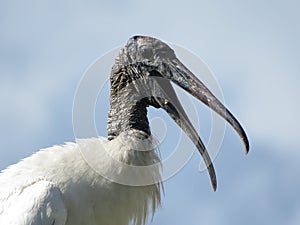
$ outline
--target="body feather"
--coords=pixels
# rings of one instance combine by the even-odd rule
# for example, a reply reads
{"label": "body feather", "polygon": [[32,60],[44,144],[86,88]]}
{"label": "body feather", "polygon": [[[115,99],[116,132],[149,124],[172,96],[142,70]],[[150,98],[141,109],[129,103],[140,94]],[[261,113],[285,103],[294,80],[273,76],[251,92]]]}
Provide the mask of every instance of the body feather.
{"label": "body feather", "polygon": [[[44,149],[14,165],[9,167],[0,174],[0,218],[1,224],[22,225],[83,225],[126,225],[132,222],[133,224],[140,225],[145,223],[149,210],[153,213],[160,203],[160,183],[146,186],[129,186],[116,183],[109,180],[104,177],[92,168],[85,160],[82,154],[85,148],[97,152],[99,148],[104,145],[112,157],[112,160],[117,159],[129,164],[147,165],[159,160],[155,151],[149,154],[153,157],[145,156],[133,150],[137,148],[135,138],[124,134],[111,141],[101,137],[80,140],[80,145],[76,143],[68,143],[62,146],[56,146]],[[122,168],[111,168],[112,163],[106,159],[104,160],[99,159],[99,168],[108,169],[106,168],[119,169],[118,173],[122,173]],[[41,217],[45,217],[45,211],[49,213],[49,219],[45,219],[40,223],[35,221],[42,221]],[[152,174],[159,177],[159,170]],[[26,216],[16,215],[16,213],[22,214]],[[17,217],[22,219],[14,220]],[[126,135],[126,145],[124,142]]]}

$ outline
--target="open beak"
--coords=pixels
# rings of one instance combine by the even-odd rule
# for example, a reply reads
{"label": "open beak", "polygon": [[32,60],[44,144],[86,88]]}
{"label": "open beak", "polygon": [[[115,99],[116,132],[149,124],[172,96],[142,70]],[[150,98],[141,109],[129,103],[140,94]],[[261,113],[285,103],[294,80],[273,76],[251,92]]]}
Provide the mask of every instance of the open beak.
{"label": "open beak", "polygon": [[[211,108],[228,122],[237,132],[245,145],[245,152],[248,153],[249,149],[249,143],[245,132],[240,124],[234,116],[230,112],[209,90],[198,78],[177,59],[176,58],[170,60],[166,65],[171,72],[170,80],[179,86]],[[173,88],[168,80],[162,79],[159,83],[160,86],[165,93],[164,98],[157,99],[161,107],[166,111],[188,136],[195,145],[200,153],[208,169],[213,189],[215,191],[217,187],[216,177],[213,165],[210,157],[201,139],[192,125],[179,101]]]}

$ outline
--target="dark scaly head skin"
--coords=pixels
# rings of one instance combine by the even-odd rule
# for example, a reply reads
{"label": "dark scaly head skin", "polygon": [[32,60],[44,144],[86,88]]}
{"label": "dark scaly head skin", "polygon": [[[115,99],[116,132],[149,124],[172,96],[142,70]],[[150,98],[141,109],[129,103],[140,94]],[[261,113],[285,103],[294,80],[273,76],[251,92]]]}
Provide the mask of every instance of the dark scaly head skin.
{"label": "dark scaly head skin", "polygon": [[178,60],[173,50],[165,43],[153,37],[141,36],[135,36],[130,38],[125,47],[121,49],[113,67],[110,78],[111,86],[111,108],[108,119],[108,129],[109,139],[116,137],[120,132],[132,129],[139,130],[142,137],[147,138],[151,133],[147,116],[147,107],[151,106],[164,109],[181,128],[196,146],[205,161],[212,183],[213,189],[216,190],[217,184],[216,177],[213,165],[209,155],[201,139],[192,125],[179,101],[173,88],[171,82],[179,86],[212,109],[222,117],[234,128],[241,138],[245,146],[245,152],[248,153],[249,149],[249,143],[246,134],[244,130],[238,121],[230,112],[195,75]]}

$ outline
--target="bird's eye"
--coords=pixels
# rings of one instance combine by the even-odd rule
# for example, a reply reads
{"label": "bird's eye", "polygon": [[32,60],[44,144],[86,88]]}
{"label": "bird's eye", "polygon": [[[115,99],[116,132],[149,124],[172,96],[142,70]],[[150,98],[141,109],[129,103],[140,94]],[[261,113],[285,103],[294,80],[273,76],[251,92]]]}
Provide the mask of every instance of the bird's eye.
{"label": "bird's eye", "polygon": [[173,50],[169,48],[165,48],[167,47],[160,49],[159,53],[158,54],[160,57],[165,58],[174,58],[175,56],[175,54]]}
{"label": "bird's eye", "polygon": [[147,59],[151,59],[153,55],[153,49],[149,47],[142,47],[141,50],[141,54],[143,58]]}

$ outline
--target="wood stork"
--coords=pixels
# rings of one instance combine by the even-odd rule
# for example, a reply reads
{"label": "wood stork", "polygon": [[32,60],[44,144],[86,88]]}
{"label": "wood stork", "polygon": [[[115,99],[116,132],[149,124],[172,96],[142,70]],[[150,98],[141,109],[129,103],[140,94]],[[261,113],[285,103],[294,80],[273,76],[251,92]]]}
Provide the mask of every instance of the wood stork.
{"label": "wood stork", "polygon": [[[41,150],[2,171],[0,175],[0,224],[11,225],[124,225],[132,223],[138,225],[144,224],[149,214],[154,213],[161,201],[161,195],[162,183],[158,182],[144,186],[130,186],[116,183],[102,176],[87,163],[82,154],[82,148],[97,150],[102,146],[106,148],[111,156],[111,160],[99,158],[99,168],[105,171],[112,171],[121,176],[125,175],[123,168],[114,168],[113,160],[117,160],[126,165],[139,166],[147,166],[155,163],[159,163],[160,159],[155,149],[147,117],[147,107],[151,106],[164,109],[187,135],[195,145],[201,154],[207,166],[214,191],[217,186],[214,168],[208,152],[180,104],[172,87],[171,82],[179,86],[211,108],[227,121],[236,131],[244,142],[246,153],[249,149],[248,139],[242,127],[235,118],[195,75],[191,72],[177,59],[173,50],[165,43],[155,38],[143,36],[135,36],[130,38],[125,47],[121,49],[113,67],[110,78],[111,87],[110,96],[111,107],[109,112],[107,128],[108,138],[101,137],[82,140],[83,146],[76,143],[67,143],[61,146],[56,146]],[[156,167],[146,175],[155,179],[160,177],[160,169]],[[153,147],[151,151],[142,151],[136,150],[136,143],[143,143],[138,148],[145,148],[145,143]],[[140,176],[137,171],[134,175],[138,180]]]}

